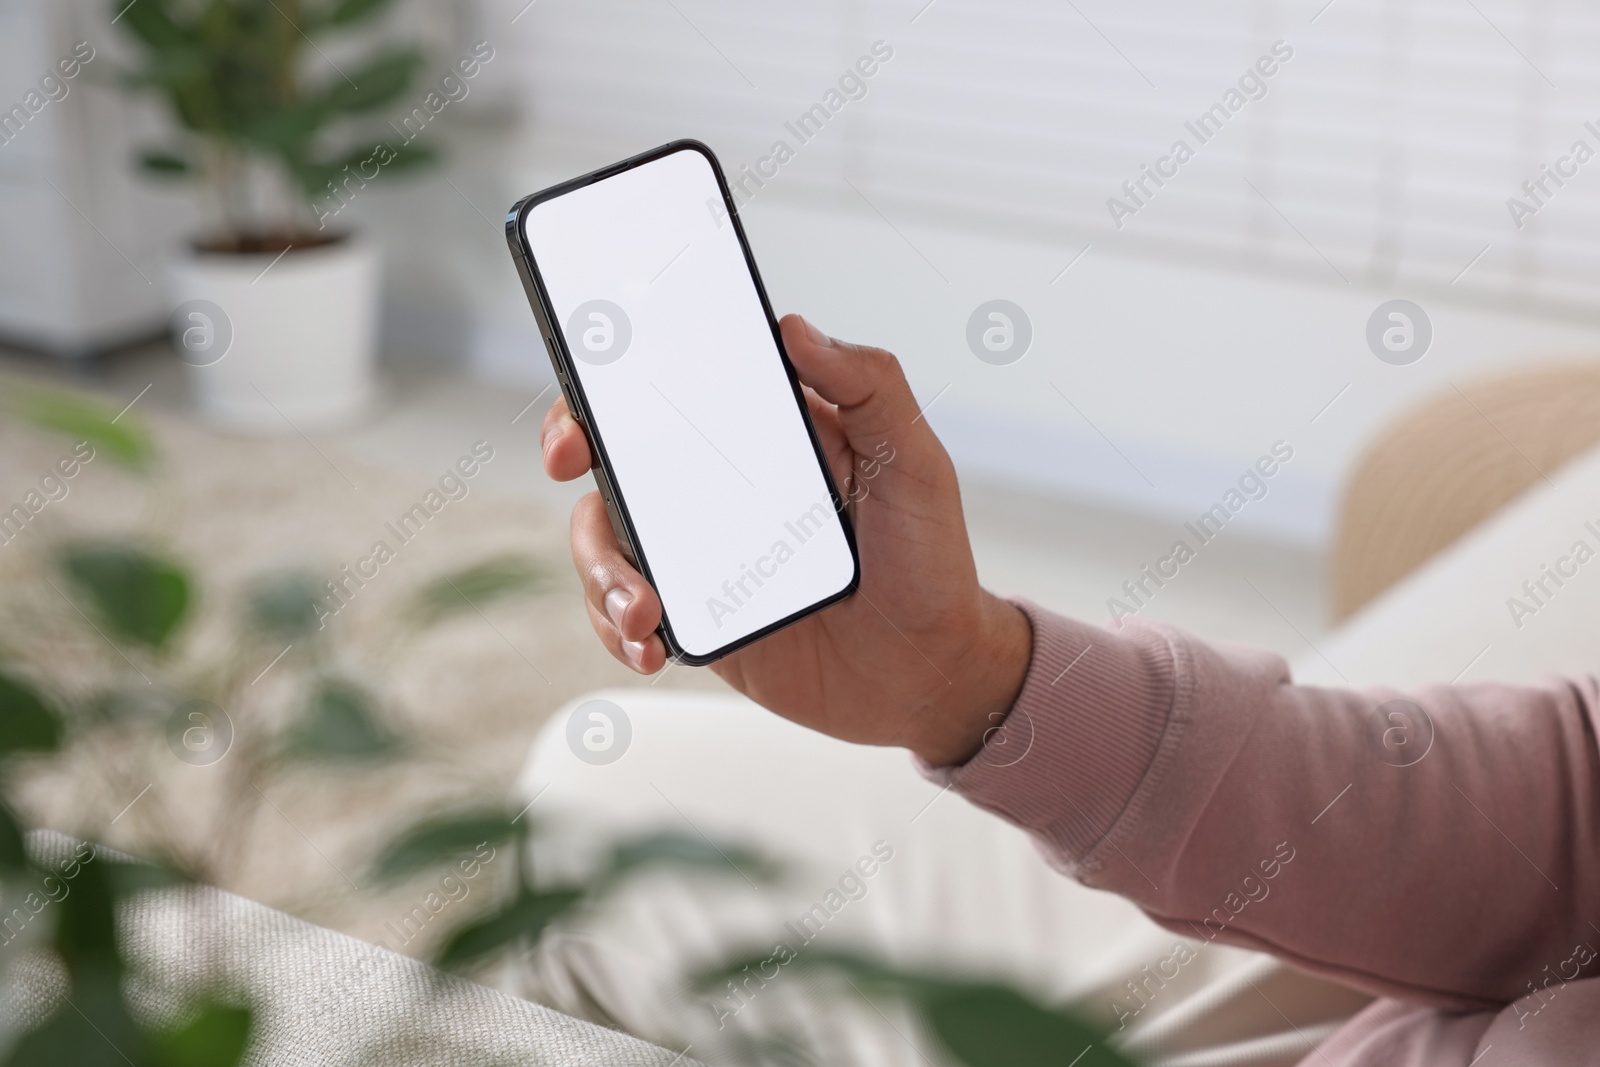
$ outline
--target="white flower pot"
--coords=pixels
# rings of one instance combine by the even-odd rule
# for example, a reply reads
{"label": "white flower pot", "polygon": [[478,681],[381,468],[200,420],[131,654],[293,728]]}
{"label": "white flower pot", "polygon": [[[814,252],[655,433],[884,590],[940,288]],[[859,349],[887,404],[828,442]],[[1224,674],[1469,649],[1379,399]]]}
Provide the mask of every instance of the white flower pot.
{"label": "white flower pot", "polygon": [[275,254],[229,254],[190,251],[169,270],[173,343],[186,364],[197,409],[207,421],[245,432],[286,433],[350,423],[374,401],[380,274],[377,252],[363,240],[348,238],[333,244]]}

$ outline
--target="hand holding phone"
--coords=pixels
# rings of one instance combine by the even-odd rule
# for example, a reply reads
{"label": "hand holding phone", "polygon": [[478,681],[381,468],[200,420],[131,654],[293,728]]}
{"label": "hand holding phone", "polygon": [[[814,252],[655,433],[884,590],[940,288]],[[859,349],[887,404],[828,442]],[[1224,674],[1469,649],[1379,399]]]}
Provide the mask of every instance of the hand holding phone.
{"label": "hand holding phone", "polygon": [[[781,321],[783,343],[801,382],[823,454],[851,512],[861,560],[858,593],[718,660],[711,668],[729,684],[780,715],[846,741],[907,747],[937,766],[961,762],[973,754],[1015,700],[1031,653],[1030,627],[1019,610],[980,588],[967,536],[955,471],[943,447],[924,419],[895,357],[882,350],[835,342],[792,314]],[[597,492],[581,499],[572,517],[572,550],[594,630],[615,657],[646,675],[661,670],[667,653],[657,632],[662,606],[654,590],[625,556]],[[562,400],[546,416],[542,439],[546,473],[563,482],[588,475],[592,458],[587,440]]]}
{"label": "hand holding phone", "polygon": [[524,198],[509,213],[506,234],[569,409],[586,430],[596,479],[613,531],[662,601],[661,638],[673,656],[686,664],[705,665],[849,595],[856,585],[857,559],[844,499],[832,481],[728,188],[713,153],[699,142],[681,140]]}

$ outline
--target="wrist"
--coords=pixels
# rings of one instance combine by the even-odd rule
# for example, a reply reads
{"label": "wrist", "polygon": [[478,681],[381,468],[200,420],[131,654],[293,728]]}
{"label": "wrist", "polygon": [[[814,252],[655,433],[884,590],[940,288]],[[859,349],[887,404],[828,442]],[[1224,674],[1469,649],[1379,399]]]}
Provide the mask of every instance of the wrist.
{"label": "wrist", "polygon": [[952,766],[966,763],[982,748],[986,739],[1004,720],[1020,694],[1032,656],[1032,627],[1026,615],[1013,604],[982,590],[983,603],[978,636],[960,662],[964,668],[946,698],[939,701],[924,720],[927,728],[907,747],[931,766]]}

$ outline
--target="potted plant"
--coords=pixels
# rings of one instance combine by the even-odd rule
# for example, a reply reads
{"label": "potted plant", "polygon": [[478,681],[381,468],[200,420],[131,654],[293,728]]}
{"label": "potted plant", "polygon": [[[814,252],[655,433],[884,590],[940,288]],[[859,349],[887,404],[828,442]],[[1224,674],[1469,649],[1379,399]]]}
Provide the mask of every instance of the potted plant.
{"label": "potted plant", "polygon": [[238,429],[270,431],[346,422],[368,406],[374,395],[380,265],[373,245],[329,224],[369,183],[432,159],[423,145],[356,138],[351,127],[406,92],[423,58],[416,48],[379,51],[360,62],[334,62],[316,40],[345,34],[371,22],[391,0],[111,0],[119,21],[140,44],[140,62],[125,75],[130,86],[162,95],[177,125],[175,141],[143,152],[139,164],[153,174],[195,182],[205,226],[169,271],[173,340],[189,371],[200,410],[206,418]]}

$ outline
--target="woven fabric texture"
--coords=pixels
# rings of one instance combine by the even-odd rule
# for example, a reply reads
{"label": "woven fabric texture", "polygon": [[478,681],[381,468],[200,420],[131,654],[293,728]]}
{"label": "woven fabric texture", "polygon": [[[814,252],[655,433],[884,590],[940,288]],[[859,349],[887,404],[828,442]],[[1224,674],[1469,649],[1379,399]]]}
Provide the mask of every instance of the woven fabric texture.
{"label": "woven fabric texture", "polygon": [[[138,972],[128,991],[136,1012],[152,1021],[172,1020],[207,989],[219,986],[252,1002],[258,1011],[253,1042],[245,1062],[251,1067],[327,1067],[331,1065],[437,1065],[441,1067],[488,1067],[492,1065],[593,1065],[607,1067],[696,1067],[695,1062],[677,1053],[440,972],[420,962],[297,919],[232,894],[202,887],[149,893],[128,905],[122,924],[127,955]],[[0,1017],[6,1028],[36,1023],[59,1005],[64,983],[46,955],[22,953],[0,991]],[[37,833],[29,841],[37,859],[57,868],[80,846],[58,833]],[[93,862],[118,862],[117,854],[99,849]]]}

